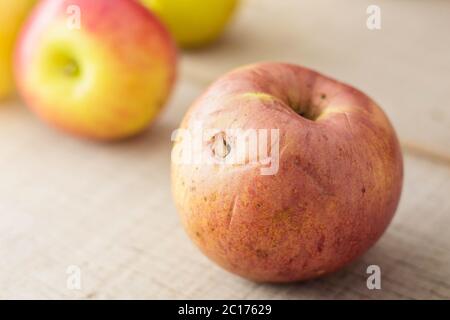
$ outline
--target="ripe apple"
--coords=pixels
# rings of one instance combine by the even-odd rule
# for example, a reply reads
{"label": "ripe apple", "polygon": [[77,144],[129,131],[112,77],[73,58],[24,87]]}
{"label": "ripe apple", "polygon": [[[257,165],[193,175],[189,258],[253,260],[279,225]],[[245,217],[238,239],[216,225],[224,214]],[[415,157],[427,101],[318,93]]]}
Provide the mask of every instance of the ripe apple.
{"label": "ripe apple", "polygon": [[0,0],[0,19],[1,23],[0,32],[0,99],[3,99],[7,97],[12,93],[14,84],[12,68],[13,62],[13,50],[17,36],[24,20],[36,1],[37,0],[17,0],[13,1],[7,0]]}
{"label": "ripe apple", "polygon": [[217,38],[223,31],[227,23],[231,17],[239,0],[140,0],[160,17],[166,24],[180,46],[187,48],[198,47],[208,43]]}
{"label": "ripe apple", "polygon": [[124,138],[142,131],[156,116],[168,97],[174,81],[176,69],[176,50],[172,38],[157,18],[138,2],[126,0],[45,0],[38,5],[24,28],[16,53],[15,62],[15,73],[19,90],[30,107],[45,120],[54,125],[76,134],[95,139],[108,140]]}
{"label": "ripe apple", "polygon": [[[284,282],[311,279],[337,270],[365,252],[384,232],[395,212],[402,188],[403,172],[402,155],[395,132],[387,117],[376,103],[363,93],[352,87],[300,66],[278,63],[262,63],[237,69],[219,79],[192,105],[181,124],[180,130],[190,133],[201,127],[200,142],[196,149],[188,150],[190,143],[185,140],[196,135],[177,134],[172,152],[172,185],[175,202],[185,228],[192,239],[206,255],[228,270],[255,281]],[[248,147],[242,162],[225,162],[237,146],[234,131],[278,129],[278,141],[268,140],[267,146],[271,164],[276,158],[280,166],[271,174],[263,174],[262,168],[270,162],[249,162]],[[193,151],[202,154],[201,161],[181,161],[182,155]],[[217,138],[226,151],[216,152]]]}

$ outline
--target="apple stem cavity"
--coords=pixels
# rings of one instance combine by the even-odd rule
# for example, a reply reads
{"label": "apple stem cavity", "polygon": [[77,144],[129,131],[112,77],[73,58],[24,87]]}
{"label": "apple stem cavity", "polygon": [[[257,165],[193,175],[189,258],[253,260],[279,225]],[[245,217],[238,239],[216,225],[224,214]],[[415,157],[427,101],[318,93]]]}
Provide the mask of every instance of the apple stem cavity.
{"label": "apple stem cavity", "polygon": [[301,104],[294,103],[291,101],[289,101],[288,105],[300,116],[304,118],[312,121],[316,121],[319,118],[320,114],[316,108],[310,104],[301,105]]}
{"label": "apple stem cavity", "polygon": [[80,69],[78,65],[75,61],[69,59],[65,65],[64,65],[62,70],[63,70],[64,75],[68,76],[69,77],[75,77],[79,75],[80,73]]}

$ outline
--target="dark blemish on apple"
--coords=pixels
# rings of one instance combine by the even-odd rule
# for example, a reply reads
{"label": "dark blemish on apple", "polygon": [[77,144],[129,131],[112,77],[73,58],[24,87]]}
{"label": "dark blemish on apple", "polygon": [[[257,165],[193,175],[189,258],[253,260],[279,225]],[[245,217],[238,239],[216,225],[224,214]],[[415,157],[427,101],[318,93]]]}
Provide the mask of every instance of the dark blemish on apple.
{"label": "dark blemish on apple", "polygon": [[321,235],[321,236],[318,242],[317,246],[317,250],[320,254],[323,250],[325,238],[324,235]]}
{"label": "dark blemish on apple", "polygon": [[361,191],[363,195],[366,191],[365,186],[364,188],[363,186],[361,190]]}
{"label": "dark blemish on apple", "polygon": [[258,248],[255,252],[257,257],[263,259],[267,259],[268,257],[268,253],[266,251],[259,249]]}
{"label": "dark blemish on apple", "polygon": [[231,145],[227,142],[226,135],[224,132],[219,132],[211,138],[209,142],[211,145],[212,154],[217,158],[223,159],[227,157],[231,150]]}
{"label": "dark blemish on apple", "polygon": [[326,99],[327,95],[326,97],[326,94],[321,94],[321,99]]}
{"label": "dark blemish on apple", "polygon": [[261,208],[262,206],[262,204],[261,203],[257,203],[256,206],[257,208]]}
{"label": "dark blemish on apple", "polygon": [[198,232],[195,232],[196,237],[201,238],[201,236],[200,232],[196,231]]}
{"label": "dark blemish on apple", "polygon": [[307,266],[308,268],[309,262],[308,260],[307,260],[305,260],[302,265],[302,267],[304,270]]}

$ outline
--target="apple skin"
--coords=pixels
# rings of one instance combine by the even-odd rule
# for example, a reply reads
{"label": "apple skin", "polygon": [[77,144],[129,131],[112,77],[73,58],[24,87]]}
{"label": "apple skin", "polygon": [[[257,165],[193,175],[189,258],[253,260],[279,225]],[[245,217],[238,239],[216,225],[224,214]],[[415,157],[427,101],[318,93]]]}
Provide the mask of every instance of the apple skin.
{"label": "apple skin", "polygon": [[[172,160],[172,186],[175,203],[187,233],[205,254],[224,268],[245,278],[265,282],[287,282],[311,279],[335,271],[361,255],[379,239],[392,219],[399,201],[403,179],[403,160],[398,140],[391,124],[378,105],[363,93],[347,85],[300,66],[268,62],[240,68],[220,78],[192,105],[182,122],[180,128],[191,129],[200,122],[205,129],[279,129],[280,142],[279,171],[274,175],[261,175],[259,165],[185,164]],[[171,153],[173,158],[183,152],[184,144],[176,139]],[[207,136],[201,151],[210,154],[210,144]]]}
{"label": "apple skin", "polygon": [[13,67],[13,52],[15,43],[19,32],[23,22],[34,5],[37,0],[17,0],[13,1],[9,0],[0,0],[0,19],[1,23],[0,34],[0,101],[10,96],[14,90]]}
{"label": "apple skin", "polygon": [[238,0],[141,0],[144,4],[157,14],[165,23],[175,38],[179,46],[186,48],[194,48],[203,46],[213,41],[222,33],[233,14],[238,4]]}
{"label": "apple skin", "polygon": [[[143,131],[157,115],[168,98],[174,83],[176,71],[176,49],[173,39],[159,20],[143,6],[136,1],[122,0],[45,0],[38,5],[24,28],[15,55],[15,73],[19,90],[29,107],[48,123],[78,135],[99,140],[115,140],[129,137]],[[67,23],[71,14],[67,12],[69,6],[78,6],[81,14],[80,29],[69,28]]]}

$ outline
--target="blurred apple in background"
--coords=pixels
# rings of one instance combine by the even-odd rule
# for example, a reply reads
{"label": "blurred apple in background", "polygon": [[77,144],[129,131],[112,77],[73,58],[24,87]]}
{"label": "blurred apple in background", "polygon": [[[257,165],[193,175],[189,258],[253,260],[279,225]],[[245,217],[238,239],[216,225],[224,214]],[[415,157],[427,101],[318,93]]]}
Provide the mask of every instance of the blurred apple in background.
{"label": "blurred apple in background", "polygon": [[6,98],[12,93],[14,85],[12,67],[12,62],[13,50],[16,39],[24,20],[36,1],[37,0],[0,0],[0,79],[0,100]]}
{"label": "blurred apple in background", "polygon": [[237,6],[238,0],[140,0],[145,4],[159,16],[166,24],[180,46],[187,48],[198,47],[208,43],[216,39],[223,31],[232,14]]}
{"label": "blurred apple in background", "polygon": [[145,129],[158,113],[168,97],[174,82],[176,70],[176,48],[171,36],[159,20],[141,4],[136,1],[124,0],[44,0],[38,6],[25,26],[18,43],[15,60],[15,73],[19,90],[29,106],[44,119],[54,125],[76,134],[95,139],[108,140],[124,138],[135,134]]}

